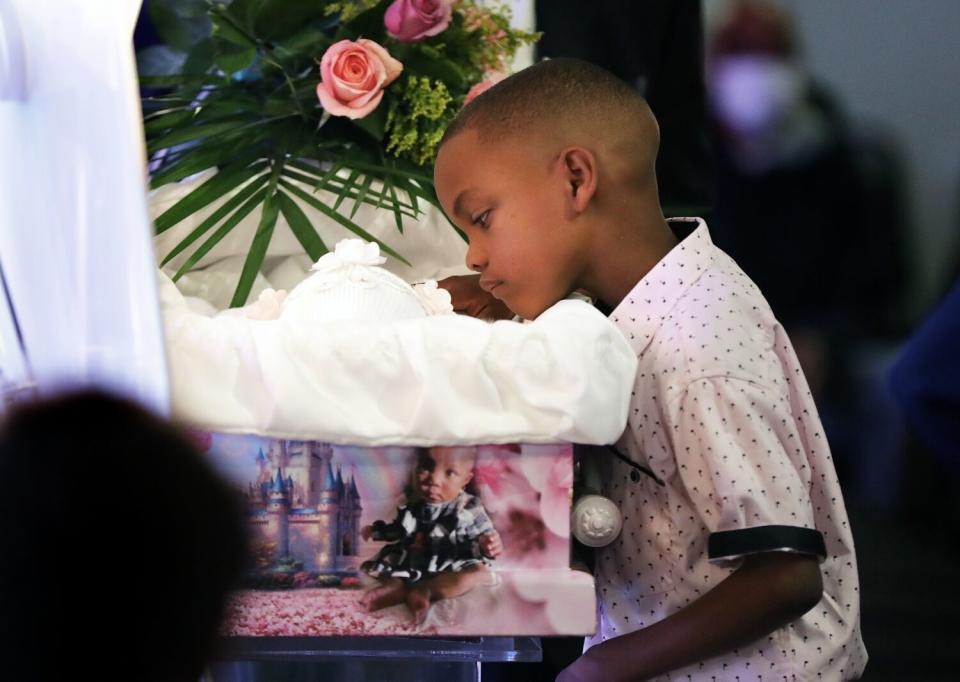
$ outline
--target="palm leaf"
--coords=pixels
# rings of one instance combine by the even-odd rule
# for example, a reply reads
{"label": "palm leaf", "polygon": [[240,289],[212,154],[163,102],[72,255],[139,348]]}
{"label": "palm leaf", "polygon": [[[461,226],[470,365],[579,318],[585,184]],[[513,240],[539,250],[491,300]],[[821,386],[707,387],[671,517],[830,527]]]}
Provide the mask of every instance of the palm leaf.
{"label": "palm leaf", "polygon": [[291,230],[308,255],[314,262],[330,250],[324,243],[307,217],[297,203],[285,193],[277,191],[277,197],[280,209]]}
{"label": "palm leaf", "polygon": [[165,160],[161,168],[152,174],[150,181],[150,188],[155,189],[169,183],[178,181],[202,171],[209,169],[218,165],[230,152],[218,146],[198,146],[181,151],[170,161]]}
{"label": "palm leaf", "polygon": [[[159,150],[177,146],[189,142],[204,138],[212,137],[218,134],[238,130],[244,127],[241,123],[244,119],[233,119],[197,125],[192,125],[177,129],[163,136],[150,141],[147,146],[148,153],[153,153]],[[248,121],[248,125],[258,123],[258,121]]]}
{"label": "palm leaf", "polygon": [[349,217],[352,221],[363,202],[371,203],[373,202],[367,200],[370,188],[374,179],[369,173],[365,178],[356,195],[354,198],[354,204]]}
{"label": "palm leaf", "polygon": [[192,254],[178,270],[172,279],[176,281],[194,267],[201,259],[251,212],[264,201],[268,188],[261,188],[248,200],[210,237]]}
{"label": "palm leaf", "polygon": [[288,182],[280,180],[282,186],[300,199],[326,215],[350,231],[364,239],[378,244],[381,250],[409,266],[409,262],[390,247],[369,233],[352,221],[314,197]]}
{"label": "palm leaf", "polygon": [[267,164],[264,160],[249,166],[242,164],[224,169],[197,187],[160,215],[154,221],[156,233],[160,234],[211,203],[263,170]]}
{"label": "palm leaf", "polygon": [[[295,160],[289,160],[288,164],[320,180],[315,182],[301,177],[296,178],[302,182],[312,185],[316,188],[338,193],[343,191],[344,181],[336,175],[337,171],[345,166],[337,162],[324,172],[317,167]],[[419,217],[419,208],[414,204],[415,196],[411,201],[405,202],[399,197],[393,187],[394,182],[388,166],[384,166],[381,173],[372,173],[373,176],[383,182],[384,188],[377,196],[375,205],[378,209],[383,206],[388,192],[392,203],[385,204],[391,209],[413,218]],[[354,198],[355,193],[351,192],[347,198]],[[374,203],[368,199],[365,199],[366,203]],[[402,226],[398,230],[402,232]]]}
{"label": "palm leaf", "polygon": [[156,114],[145,116],[144,129],[145,134],[150,135],[179,125],[187,122],[193,117],[194,113],[192,109],[188,108],[180,108],[178,109],[161,111]]}
{"label": "palm leaf", "polygon": [[393,179],[389,176],[388,176],[384,178],[384,190],[389,190],[389,192],[393,201],[393,209],[396,225],[399,232],[403,234],[404,229],[403,227],[401,211],[399,207],[400,203],[394,187]]}
{"label": "palm leaf", "polygon": [[[365,203],[379,207],[384,206],[384,201],[386,197],[383,192],[379,193],[369,193],[365,196],[361,196],[360,192],[346,188],[338,178],[331,178],[324,186],[318,183],[314,177],[288,168],[284,168],[283,174],[286,178],[297,181],[312,187],[316,190],[325,190],[336,194],[345,193],[348,199],[360,199]],[[412,218],[418,217],[408,210],[403,210],[409,206],[400,201],[393,205],[388,204],[387,208],[399,212]]]}
{"label": "palm leaf", "polygon": [[167,255],[161,263],[161,267],[174,258],[239,206],[268,181],[268,175],[261,175],[250,182],[209,216],[199,225],[172,250]]}
{"label": "palm leaf", "polygon": [[[237,286],[229,307],[238,307],[245,304],[252,288],[263,261],[277,221],[279,207],[276,192],[268,194],[264,203],[260,221],[243,266]],[[272,189],[275,183],[270,183]]]}
{"label": "palm leaf", "polygon": [[[349,191],[353,191],[355,186],[356,180],[362,173],[356,169],[351,169],[349,176],[344,181],[343,187]],[[336,212],[342,203],[348,196],[346,192],[341,191],[338,196],[332,208]]]}

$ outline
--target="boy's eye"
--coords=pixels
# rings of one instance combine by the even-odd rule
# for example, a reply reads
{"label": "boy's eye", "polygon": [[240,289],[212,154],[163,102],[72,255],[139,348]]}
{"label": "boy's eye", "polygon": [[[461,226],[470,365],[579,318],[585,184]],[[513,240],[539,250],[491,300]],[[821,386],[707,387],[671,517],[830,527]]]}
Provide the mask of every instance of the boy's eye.
{"label": "boy's eye", "polygon": [[488,222],[490,211],[489,209],[479,214],[472,219],[472,223],[475,225],[479,225],[484,228],[488,227]]}
{"label": "boy's eye", "polygon": [[456,474],[457,473],[453,470],[447,470],[445,474],[449,477],[455,476]]}

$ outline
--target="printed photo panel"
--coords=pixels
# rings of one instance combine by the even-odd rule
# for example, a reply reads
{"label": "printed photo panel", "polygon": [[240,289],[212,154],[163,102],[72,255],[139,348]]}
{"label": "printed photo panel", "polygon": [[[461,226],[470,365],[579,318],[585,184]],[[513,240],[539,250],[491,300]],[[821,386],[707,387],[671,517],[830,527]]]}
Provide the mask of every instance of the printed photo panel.
{"label": "printed photo panel", "polygon": [[530,444],[457,447],[362,447],[244,435],[198,434],[213,464],[245,494],[252,565],[241,590],[232,601],[224,634],[231,636],[375,635],[540,635],[592,633],[595,619],[594,583],[591,575],[570,569],[569,519],[572,484],[572,447],[568,444]]}

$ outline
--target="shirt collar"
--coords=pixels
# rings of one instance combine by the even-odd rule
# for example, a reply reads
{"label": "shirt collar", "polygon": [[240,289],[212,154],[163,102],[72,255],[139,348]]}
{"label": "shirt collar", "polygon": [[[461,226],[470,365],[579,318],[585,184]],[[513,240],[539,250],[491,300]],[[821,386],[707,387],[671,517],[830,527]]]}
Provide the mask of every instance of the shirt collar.
{"label": "shirt collar", "polygon": [[643,352],[664,320],[682,295],[713,263],[715,249],[705,222],[698,218],[679,218],[668,221],[673,229],[682,233],[692,228],[692,232],[681,241],[655,266],[644,276],[610,314],[609,318],[619,329],[638,356]]}

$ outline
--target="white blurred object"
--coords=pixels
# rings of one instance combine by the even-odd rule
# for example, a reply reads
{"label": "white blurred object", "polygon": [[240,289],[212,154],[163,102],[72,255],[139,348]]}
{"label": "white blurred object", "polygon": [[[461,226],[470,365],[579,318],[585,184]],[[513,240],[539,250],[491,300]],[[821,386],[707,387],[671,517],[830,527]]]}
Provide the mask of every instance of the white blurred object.
{"label": "white blurred object", "polygon": [[286,290],[281,290],[267,289],[260,294],[258,299],[254,304],[246,306],[245,310],[245,314],[248,319],[261,320],[274,320],[279,318],[283,305],[288,293]]}
{"label": "white blurred object", "polygon": [[[247,255],[234,255],[222,259],[203,269],[190,271],[179,279],[176,284],[180,291],[186,296],[197,297],[205,300],[218,310],[223,310],[229,307]],[[259,271],[255,276],[248,299],[255,302],[261,293],[269,288],[277,288]],[[172,277],[173,271],[168,268],[164,272]]]}
{"label": "white blurred object", "polygon": [[571,528],[575,537],[583,544],[592,547],[600,547],[608,545],[619,535],[622,525],[622,519],[618,507],[608,498],[598,495],[587,495],[580,498],[576,503],[571,514]]}
{"label": "white blurred object", "polygon": [[437,315],[454,313],[452,302],[452,297],[448,291],[439,287],[438,283],[434,280],[427,280],[422,282],[416,282],[411,285],[420,303],[427,315]]}
{"label": "white blurred object", "polygon": [[132,36],[141,0],[0,0],[0,207],[0,257],[12,305],[35,381],[43,394],[61,387],[96,384],[134,398],[161,412],[169,411],[169,390],[146,205],[144,144]]}
{"label": "white blurred object", "polygon": [[21,101],[25,99],[26,89],[26,73],[25,56],[19,22],[15,13],[12,3],[4,1],[0,3],[0,101]]}
{"label": "white blurred object", "polygon": [[291,291],[306,278],[313,263],[305,253],[285,257],[281,259],[267,271],[266,276],[273,288]]}
{"label": "white blurred object", "polygon": [[[616,441],[625,427],[637,358],[617,328],[598,310],[579,301],[561,301],[528,325],[505,321],[490,324],[459,314],[427,314],[411,287],[372,262],[379,259],[376,251],[358,253],[367,263],[349,262],[337,255],[341,249],[320,259],[320,268],[283,300],[279,319],[249,319],[244,309],[227,310],[211,318],[192,312],[180,291],[161,270],[160,296],[168,340],[174,413],[180,420],[207,430],[374,446],[577,441],[578,443],[604,444]],[[343,248],[342,257],[352,257],[353,248]]]}
{"label": "white blurred object", "polygon": [[294,323],[310,323],[353,320],[378,322],[425,317],[426,312],[410,285],[382,267],[386,259],[380,255],[378,244],[357,239],[345,239],[337,243],[334,251],[323,255],[311,269],[311,275],[294,289],[284,303],[280,315],[281,319]]}

